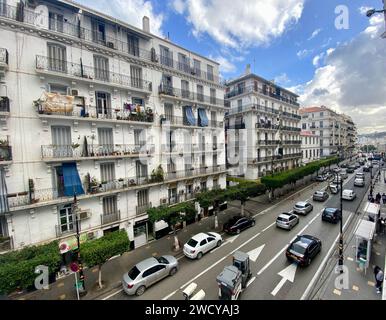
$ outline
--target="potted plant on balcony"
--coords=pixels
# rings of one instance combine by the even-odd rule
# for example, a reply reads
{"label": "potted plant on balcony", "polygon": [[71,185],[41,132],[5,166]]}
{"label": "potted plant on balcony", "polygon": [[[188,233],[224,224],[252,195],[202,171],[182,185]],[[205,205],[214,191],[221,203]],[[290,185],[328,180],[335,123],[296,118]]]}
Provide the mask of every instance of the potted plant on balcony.
{"label": "potted plant on balcony", "polygon": [[154,183],[159,182],[163,182],[164,180],[164,171],[161,165],[159,165],[157,169],[152,171],[150,179],[150,182]]}
{"label": "potted plant on balcony", "polygon": [[5,146],[9,146],[9,144],[8,140],[1,140],[0,138],[0,146],[7,147]]}
{"label": "potted plant on balcony", "polygon": [[93,177],[90,181],[91,193],[97,193],[97,192],[99,188],[99,183],[95,177]]}

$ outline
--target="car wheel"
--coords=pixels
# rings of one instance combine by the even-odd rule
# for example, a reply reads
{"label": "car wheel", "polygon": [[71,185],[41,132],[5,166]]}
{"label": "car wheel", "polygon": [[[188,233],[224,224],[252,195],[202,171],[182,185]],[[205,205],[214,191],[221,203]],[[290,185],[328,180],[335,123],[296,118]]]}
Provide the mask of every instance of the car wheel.
{"label": "car wheel", "polygon": [[311,263],[311,258],[308,258],[307,261],[307,265],[308,267]]}
{"label": "car wheel", "polygon": [[217,243],[217,247],[220,247],[222,243],[222,241],[220,239]]}
{"label": "car wheel", "polygon": [[255,221],[252,221],[251,223],[251,227],[255,226]]}
{"label": "car wheel", "polygon": [[146,287],[144,286],[140,286],[136,291],[136,295],[139,296],[143,295],[146,289]]}
{"label": "car wheel", "polygon": [[240,234],[241,230],[240,232],[240,229],[237,229],[236,234]]}
{"label": "car wheel", "polygon": [[197,255],[197,260],[200,260],[201,259],[203,255],[202,252],[199,252]]}
{"label": "car wheel", "polygon": [[172,276],[176,274],[177,272],[177,268],[175,267],[171,269],[169,275]]}

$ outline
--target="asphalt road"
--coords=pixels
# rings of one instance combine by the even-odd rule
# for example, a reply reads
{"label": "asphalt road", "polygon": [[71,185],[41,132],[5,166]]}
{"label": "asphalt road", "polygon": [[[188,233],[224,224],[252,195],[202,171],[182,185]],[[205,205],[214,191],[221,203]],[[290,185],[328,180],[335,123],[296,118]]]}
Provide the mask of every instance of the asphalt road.
{"label": "asphalt road", "polygon": [[[317,279],[317,272],[326,256],[336,247],[336,241],[339,234],[339,224],[335,225],[321,221],[321,212],[326,207],[339,207],[339,195],[330,195],[329,199],[323,203],[310,200],[314,191],[324,188],[328,182],[319,183],[318,187],[309,188],[290,199],[261,212],[256,217],[256,225],[237,236],[231,237],[224,236],[224,242],[221,247],[207,254],[200,260],[191,260],[183,256],[179,257],[180,269],[176,275],[165,279],[147,289],[141,297],[129,296],[119,290],[104,298],[113,300],[150,299],[158,300],[162,299],[183,300],[182,290],[193,281],[198,285],[197,290],[204,289],[206,300],[218,300],[218,289],[216,278],[226,265],[232,265],[232,254],[238,250],[249,252],[255,257],[257,261],[251,261],[252,278],[246,290],[241,294],[240,299],[258,300],[275,299],[300,299],[306,290]],[[285,250],[290,242],[295,238],[297,234],[309,234],[317,237],[322,240],[322,251],[312,262],[309,267],[302,268],[290,264],[285,257]],[[291,231],[277,229],[275,223],[278,214],[289,211],[297,201],[304,201],[309,200],[314,204],[314,210],[306,216],[300,216],[300,223]],[[357,194],[357,198],[353,201],[343,201],[343,221],[346,226],[355,216],[355,212],[363,198],[370,183],[370,174],[366,173],[366,187],[353,187],[355,173],[349,175],[348,179],[344,180],[344,189],[353,189]]]}

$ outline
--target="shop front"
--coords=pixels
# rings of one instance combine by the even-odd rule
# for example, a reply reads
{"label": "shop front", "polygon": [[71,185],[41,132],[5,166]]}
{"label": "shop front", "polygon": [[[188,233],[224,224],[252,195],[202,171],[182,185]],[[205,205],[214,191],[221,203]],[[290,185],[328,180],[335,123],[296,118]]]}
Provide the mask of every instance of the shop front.
{"label": "shop front", "polygon": [[148,241],[148,219],[144,220],[143,220],[135,222],[134,229],[133,227],[134,235],[134,247],[135,249],[140,247],[146,245]]}
{"label": "shop front", "polygon": [[[69,265],[73,262],[77,261],[77,257],[76,250],[78,249],[78,245],[76,236],[73,236],[59,241],[59,249],[60,253],[62,256],[62,261],[61,272],[63,273],[67,273],[69,269]],[[89,238],[87,234],[81,234],[79,239],[81,244],[89,240]]]}

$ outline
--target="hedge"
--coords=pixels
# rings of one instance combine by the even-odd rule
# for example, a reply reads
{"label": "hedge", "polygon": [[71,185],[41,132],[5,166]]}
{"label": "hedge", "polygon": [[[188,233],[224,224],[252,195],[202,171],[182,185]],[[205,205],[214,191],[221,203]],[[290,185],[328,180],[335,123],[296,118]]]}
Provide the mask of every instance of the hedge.
{"label": "hedge", "polygon": [[46,245],[28,247],[18,251],[14,251],[0,256],[0,294],[8,294],[18,289],[27,289],[33,286],[36,278],[38,276],[35,272],[35,268],[40,265],[46,265],[49,269],[49,273],[53,274],[60,270],[61,257],[59,250],[58,242],[54,241]]}
{"label": "hedge", "polygon": [[306,166],[297,168],[279,173],[272,176],[266,176],[261,178],[261,182],[268,188],[272,190],[273,189],[280,188],[290,183],[294,183],[302,178],[318,171],[320,168],[328,166],[335,163],[339,162],[339,158],[330,158],[328,159],[315,161],[308,164]]}
{"label": "hedge", "polygon": [[[165,206],[161,206],[156,208],[151,208],[147,210],[149,217],[149,221],[153,223],[162,220],[173,226],[179,222],[189,220],[195,217],[196,213],[193,203],[189,202],[185,202],[187,203],[182,203],[172,207]],[[185,215],[180,215],[181,212],[185,213]]]}

